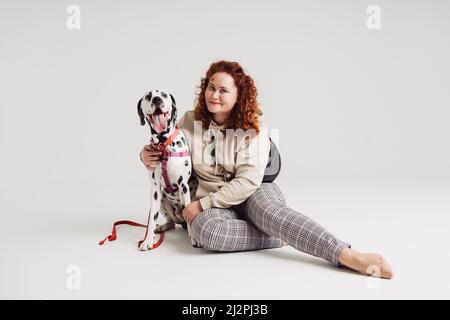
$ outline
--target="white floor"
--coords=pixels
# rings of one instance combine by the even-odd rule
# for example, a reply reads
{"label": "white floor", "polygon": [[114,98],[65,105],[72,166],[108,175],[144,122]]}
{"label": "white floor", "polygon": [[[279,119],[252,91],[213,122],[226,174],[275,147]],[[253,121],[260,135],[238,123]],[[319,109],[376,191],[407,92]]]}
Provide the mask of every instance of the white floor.
{"label": "white floor", "polygon": [[[281,180],[280,185],[288,200],[288,204],[313,218],[342,239],[351,243],[356,250],[382,253],[393,266],[396,276],[390,281],[370,278],[344,270],[337,269],[322,260],[298,252],[290,247],[241,253],[212,253],[190,247],[184,230],[179,228],[168,233],[160,248],[146,253],[137,251],[136,242],[143,237],[143,228],[120,227],[117,241],[99,247],[98,241],[109,234],[113,220],[133,219],[143,222],[145,217],[144,205],[128,209],[125,198],[133,195],[133,187],[125,194],[116,194],[111,190],[85,196],[81,201],[76,195],[54,195],[51,206],[45,199],[40,202],[21,198],[19,192],[11,192],[16,198],[9,198],[9,208],[2,209],[10,213],[8,220],[3,219],[0,245],[1,251],[0,298],[5,299],[272,299],[348,299],[383,299],[450,298],[448,287],[450,283],[448,239],[450,206],[448,185],[423,185],[395,186],[387,184],[359,185],[321,184],[314,187],[304,182],[301,187],[285,186]],[[11,186],[10,191],[19,190],[21,186]],[[142,214],[136,213],[138,207]],[[66,208],[58,212],[57,208]]]}

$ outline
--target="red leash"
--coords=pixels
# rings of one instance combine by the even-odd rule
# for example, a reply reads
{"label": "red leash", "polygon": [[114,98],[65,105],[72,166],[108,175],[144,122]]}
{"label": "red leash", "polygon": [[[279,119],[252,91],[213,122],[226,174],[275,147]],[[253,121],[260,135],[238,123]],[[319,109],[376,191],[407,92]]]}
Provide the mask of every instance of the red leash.
{"label": "red leash", "polygon": [[[116,227],[119,225],[128,225],[147,228],[147,225],[140,224],[132,221],[125,220],[121,220],[114,223],[111,235],[107,236],[105,239],[100,241],[98,245],[102,245],[107,241],[105,240],[113,241],[117,239],[117,234]],[[162,243],[164,236],[164,232],[160,233],[160,239],[154,245],[152,249],[156,249]],[[142,240],[138,242],[138,247],[141,247],[140,246],[143,241],[144,240]]]}
{"label": "red leash", "polygon": [[[164,157],[174,156],[179,157],[189,156],[191,154],[188,152],[168,152],[166,149],[168,145],[170,145],[180,132],[180,128],[176,126],[176,128],[172,135],[165,142],[153,146],[162,152]],[[147,228],[147,225],[140,224],[132,221],[125,220],[121,220],[114,223],[113,225],[112,234],[108,236],[103,240],[99,242],[99,245],[103,245],[107,240],[112,241],[116,240],[117,234],[116,227],[119,225],[128,225]],[[174,191],[169,181],[166,168],[167,163],[167,159],[162,161],[162,171],[166,186],[170,192]],[[162,242],[164,237],[163,231],[160,235],[160,239],[154,245],[152,249],[156,249]],[[138,241],[138,247],[139,247],[144,240]],[[150,218],[150,212],[149,214],[149,220]],[[145,236],[147,236],[147,232]]]}

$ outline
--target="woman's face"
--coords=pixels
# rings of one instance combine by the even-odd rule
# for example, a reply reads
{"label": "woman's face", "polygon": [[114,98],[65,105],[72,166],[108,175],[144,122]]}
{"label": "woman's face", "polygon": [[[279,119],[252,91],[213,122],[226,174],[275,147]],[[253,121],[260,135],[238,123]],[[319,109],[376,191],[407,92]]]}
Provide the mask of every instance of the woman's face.
{"label": "woman's face", "polygon": [[216,72],[211,78],[205,92],[205,98],[208,111],[212,113],[214,119],[219,125],[224,123],[230,114],[237,100],[238,96],[238,90],[234,82],[234,80],[228,73],[222,72]]}

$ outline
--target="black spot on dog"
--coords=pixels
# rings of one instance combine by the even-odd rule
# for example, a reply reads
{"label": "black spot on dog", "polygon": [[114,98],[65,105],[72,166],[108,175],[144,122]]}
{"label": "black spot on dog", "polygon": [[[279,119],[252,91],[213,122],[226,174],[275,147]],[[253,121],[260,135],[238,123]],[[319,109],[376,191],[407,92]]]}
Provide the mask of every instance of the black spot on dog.
{"label": "black spot on dog", "polygon": [[152,178],[155,179],[155,172],[153,170],[152,174]]}
{"label": "black spot on dog", "polygon": [[156,220],[158,218],[159,212],[159,210],[154,216],[154,220]]}
{"label": "black spot on dog", "polygon": [[177,186],[177,184],[173,183],[172,186],[174,188],[178,187]]}
{"label": "black spot on dog", "polygon": [[149,93],[149,94],[145,96],[145,98],[147,101],[151,101],[152,97],[152,92]]}
{"label": "black spot on dog", "polygon": [[173,142],[172,141],[171,146],[175,147],[175,142]]}
{"label": "black spot on dog", "polygon": [[213,142],[215,140],[215,136],[213,135],[211,135],[210,141]]}
{"label": "black spot on dog", "polygon": [[185,184],[183,182],[182,187],[183,193],[187,193],[187,188]]}
{"label": "black spot on dog", "polygon": [[184,145],[185,143],[186,145],[186,142],[184,138],[185,137],[181,137],[181,139]]}
{"label": "black spot on dog", "polygon": [[215,157],[215,149],[212,149],[211,154],[212,157]]}
{"label": "black spot on dog", "polygon": [[156,190],[154,194],[154,198],[156,201],[158,196]]}
{"label": "black spot on dog", "polygon": [[176,145],[177,143],[177,147],[182,148],[183,144],[179,141],[177,141]]}
{"label": "black spot on dog", "polygon": [[141,107],[142,99],[142,97],[138,102],[137,109],[140,120],[140,125],[143,126],[145,125],[145,121],[146,119],[148,123],[149,122],[148,119],[145,118]]}
{"label": "black spot on dog", "polygon": [[187,159],[185,162],[185,166],[188,166],[189,165],[189,161]]}
{"label": "black spot on dog", "polygon": [[178,184],[181,184],[182,180],[183,182],[183,178],[181,175],[178,180]]}
{"label": "black spot on dog", "polygon": [[191,171],[190,172],[189,170],[188,175],[191,175]]}

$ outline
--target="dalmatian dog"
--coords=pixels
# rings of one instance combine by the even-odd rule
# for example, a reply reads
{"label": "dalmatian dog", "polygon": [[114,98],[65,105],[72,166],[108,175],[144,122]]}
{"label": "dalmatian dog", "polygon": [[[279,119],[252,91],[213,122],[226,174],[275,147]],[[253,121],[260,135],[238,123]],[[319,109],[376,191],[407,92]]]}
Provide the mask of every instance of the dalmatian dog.
{"label": "dalmatian dog", "polygon": [[[157,89],[146,93],[138,102],[137,109],[141,125],[145,126],[145,121],[149,124],[151,132],[150,146],[162,152],[160,165],[152,172],[149,171],[150,187],[150,207],[146,232],[144,240],[140,243],[140,250],[144,251],[152,249],[156,242],[157,235],[154,233],[161,233],[174,228],[176,224],[181,224],[188,232],[191,243],[194,247],[199,247],[191,232],[191,226],[186,223],[182,216],[182,211],[191,201],[199,184],[192,171],[192,164],[188,144],[182,130],[176,126],[177,116],[176,102],[173,96],[166,91]],[[156,222],[160,212],[166,217],[166,224],[157,226]]]}

